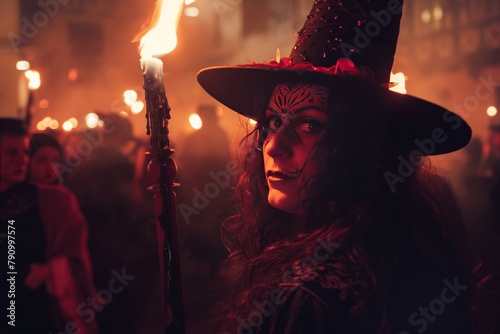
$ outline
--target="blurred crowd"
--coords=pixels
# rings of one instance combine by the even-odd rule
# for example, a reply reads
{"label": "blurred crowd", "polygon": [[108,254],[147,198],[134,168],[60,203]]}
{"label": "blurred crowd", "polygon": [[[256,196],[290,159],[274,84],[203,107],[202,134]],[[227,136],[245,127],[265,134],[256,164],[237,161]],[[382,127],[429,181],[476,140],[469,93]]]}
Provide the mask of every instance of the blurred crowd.
{"label": "blurred crowd", "polygon": [[[134,137],[130,121],[114,113],[98,112],[101,125],[93,129],[69,133],[45,131],[41,133],[28,133],[26,122],[13,119],[1,119],[0,145],[2,158],[0,196],[2,200],[0,211],[1,219],[16,220],[18,265],[24,268],[16,279],[21,293],[16,296],[17,308],[16,326],[19,333],[64,333],[79,329],[84,333],[164,333],[164,321],[160,271],[152,195],[148,190],[146,150],[149,144]],[[193,208],[193,199],[213,180],[210,175],[224,170],[230,158],[228,143],[223,130],[218,126],[216,108],[212,106],[200,106],[199,113],[203,123],[202,129],[185,138],[180,145],[183,153],[174,157],[181,168],[177,179],[182,185],[177,191],[178,206],[189,207],[189,220],[180,216],[179,223],[187,327],[189,331],[197,331],[209,314],[209,309],[218,297],[226,252],[219,235],[220,223],[226,213],[221,210],[229,194],[231,178],[218,179],[216,194],[201,195],[207,203],[197,209]],[[58,237],[50,237],[50,229],[58,230]]]}
{"label": "blurred crowd", "polygon": [[492,266],[496,272],[500,272],[500,259],[498,259],[498,239],[500,235],[500,117],[495,117],[491,122],[486,140],[482,140],[477,137],[473,137],[470,142],[464,149],[465,159],[459,171],[458,190],[463,203],[465,220],[468,227],[478,242],[478,246],[482,251],[488,265]]}

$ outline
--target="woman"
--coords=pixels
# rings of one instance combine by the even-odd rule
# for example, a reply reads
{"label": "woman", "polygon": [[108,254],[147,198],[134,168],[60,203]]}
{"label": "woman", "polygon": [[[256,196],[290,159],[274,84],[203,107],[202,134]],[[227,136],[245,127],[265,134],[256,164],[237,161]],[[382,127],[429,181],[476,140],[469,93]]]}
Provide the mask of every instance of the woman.
{"label": "woman", "polygon": [[[84,301],[96,294],[92,276],[92,270],[87,247],[88,229],[75,194],[59,184],[61,180],[58,166],[63,154],[63,150],[57,139],[48,134],[38,133],[32,135],[29,142],[29,162],[27,179],[30,183],[26,182],[19,185],[23,192],[33,192],[34,201],[33,206],[23,208],[32,215],[29,219],[25,219],[29,224],[19,226],[18,233],[26,237],[25,243],[31,245],[25,249],[25,258],[30,258],[29,271],[23,283],[29,292],[34,291],[49,297],[51,308],[46,310],[51,312],[56,328],[67,330],[67,328],[76,327],[80,333],[97,333],[98,329],[93,317],[88,317]],[[29,298],[36,299],[34,294],[25,293]]]}
{"label": "woman", "polygon": [[[479,290],[477,262],[466,243],[458,206],[446,181],[435,174],[425,156],[451,152],[466,146],[471,136],[470,127],[457,115],[429,102],[388,91],[388,84],[399,27],[401,7],[394,7],[394,1],[318,1],[314,4],[290,57],[268,63],[203,69],[198,75],[198,80],[205,90],[223,104],[241,114],[257,120],[256,130],[245,141],[251,147],[238,186],[241,202],[240,212],[226,222],[224,234],[235,276],[233,290],[220,323],[220,332],[243,333],[448,333],[472,333],[482,326],[493,333],[495,328],[477,315],[488,316],[478,298],[474,299]],[[358,32],[367,29],[385,12],[390,19],[383,30],[361,49],[356,42]],[[472,306],[475,310],[476,319],[467,312]]]}
{"label": "woman", "polygon": [[[0,246],[5,254],[15,245],[15,256],[11,256],[11,271],[14,271],[15,288],[4,305],[15,308],[8,321],[2,323],[2,333],[13,333],[13,325],[16,333],[77,332],[83,334],[98,332],[94,316],[90,317],[86,309],[88,298],[95,298],[96,293],[92,280],[92,272],[87,247],[87,227],[75,196],[63,187],[25,182],[28,166],[28,132],[25,123],[18,119],[0,118],[0,220],[4,221],[6,234],[8,229],[11,242],[2,242]],[[7,285],[7,277],[2,277],[3,287]],[[32,143],[31,148],[37,152],[36,145]]]}
{"label": "woman", "polygon": [[42,184],[56,184],[60,183],[60,175],[57,163],[59,163],[63,154],[62,148],[57,139],[49,135],[41,133],[31,135],[30,144],[30,149],[29,153],[30,159],[29,172],[28,177],[31,182]]}

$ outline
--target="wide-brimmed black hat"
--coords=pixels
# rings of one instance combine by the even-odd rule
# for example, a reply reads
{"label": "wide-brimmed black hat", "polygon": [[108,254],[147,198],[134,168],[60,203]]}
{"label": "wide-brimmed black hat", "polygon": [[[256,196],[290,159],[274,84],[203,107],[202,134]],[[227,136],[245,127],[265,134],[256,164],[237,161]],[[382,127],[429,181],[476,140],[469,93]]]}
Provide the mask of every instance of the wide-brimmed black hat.
{"label": "wide-brimmed black hat", "polygon": [[256,97],[269,101],[275,87],[280,84],[289,84],[300,83],[327,86],[336,94],[366,101],[377,112],[388,119],[391,128],[404,146],[411,146],[416,141],[433,140],[435,146],[423,154],[432,155],[452,152],[465,146],[471,138],[471,129],[461,117],[442,107],[419,98],[389,90],[390,78],[399,31],[403,0],[316,0],[302,29],[297,33],[298,38],[289,58],[278,59],[267,63],[256,63],[232,66],[222,66],[205,68],[198,73],[198,82],[214,98],[229,108],[245,116],[256,119],[261,111],[256,108]]}

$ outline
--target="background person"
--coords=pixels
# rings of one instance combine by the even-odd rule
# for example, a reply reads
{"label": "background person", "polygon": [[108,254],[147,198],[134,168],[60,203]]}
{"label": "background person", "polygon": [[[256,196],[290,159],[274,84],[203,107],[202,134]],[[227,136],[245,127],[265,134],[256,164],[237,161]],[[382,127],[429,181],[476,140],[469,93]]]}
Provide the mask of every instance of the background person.
{"label": "background person", "polygon": [[[113,295],[113,300],[95,315],[101,331],[108,334],[149,333],[162,328],[161,299],[157,297],[161,292],[156,233],[156,229],[153,218],[151,195],[146,190],[144,155],[144,144],[132,136],[132,126],[130,122],[118,115],[107,113],[98,113],[104,125],[88,132],[86,136],[81,136],[80,140],[84,141],[93,138],[92,150],[86,155],[81,157],[81,161],[71,172],[66,174],[65,185],[76,194],[89,228],[88,247],[94,270],[94,280],[97,290],[108,289],[109,282],[114,278],[112,271],[124,269],[127,273],[135,278],[119,293]],[[78,148],[78,139],[72,138],[74,146]]]}
{"label": "background person", "polygon": [[[96,295],[92,280],[91,266],[87,249],[87,231],[86,224],[75,197],[72,193],[60,187],[24,182],[28,168],[28,133],[23,123],[15,119],[0,119],[0,219],[2,223],[2,232],[7,233],[8,220],[12,220],[15,233],[15,259],[16,283],[15,300],[16,310],[15,327],[9,327],[6,321],[2,321],[2,328],[9,333],[44,333],[65,331],[67,324],[83,333],[97,333],[97,327],[95,322],[78,313],[79,304]],[[2,253],[7,255],[7,242],[2,241]],[[2,291],[7,291],[6,278],[2,277]],[[4,302],[11,302],[4,297]]]}
{"label": "background person", "polygon": [[60,163],[63,155],[63,150],[57,139],[47,134],[39,133],[31,136],[30,141],[30,147],[29,152],[30,160],[28,177],[31,182],[46,184],[58,184],[60,181],[60,173],[58,165],[56,162]]}

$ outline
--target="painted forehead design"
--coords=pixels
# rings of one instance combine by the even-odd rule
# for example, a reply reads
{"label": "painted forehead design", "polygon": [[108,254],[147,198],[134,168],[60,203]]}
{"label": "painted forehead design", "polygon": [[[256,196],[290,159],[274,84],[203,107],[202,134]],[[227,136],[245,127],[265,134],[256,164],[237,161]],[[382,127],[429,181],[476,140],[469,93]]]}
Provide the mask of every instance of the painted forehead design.
{"label": "painted forehead design", "polygon": [[275,88],[268,107],[268,110],[283,114],[290,113],[294,113],[306,109],[310,109],[312,108],[321,110],[326,112],[327,106],[328,89],[324,87],[307,84],[300,84],[292,86],[285,84],[281,84]]}

